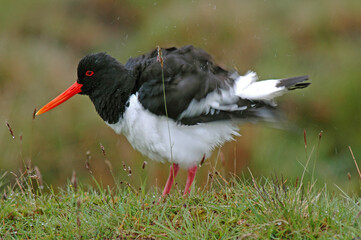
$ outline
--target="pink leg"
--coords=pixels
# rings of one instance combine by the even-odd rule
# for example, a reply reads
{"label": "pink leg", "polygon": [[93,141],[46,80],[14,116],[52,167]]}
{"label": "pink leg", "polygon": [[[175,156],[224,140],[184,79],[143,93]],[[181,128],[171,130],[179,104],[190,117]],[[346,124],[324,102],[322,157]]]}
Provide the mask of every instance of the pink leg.
{"label": "pink leg", "polygon": [[165,186],[162,194],[163,196],[168,195],[174,182],[174,178],[175,178],[177,174],[179,169],[179,165],[174,163],[173,163],[170,168],[170,171],[168,179]]}
{"label": "pink leg", "polygon": [[186,185],[184,192],[184,195],[187,195],[190,191],[190,187],[195,177],[197,170],[197,165],[196,165],[193,167],[188,169],[188,173]]}

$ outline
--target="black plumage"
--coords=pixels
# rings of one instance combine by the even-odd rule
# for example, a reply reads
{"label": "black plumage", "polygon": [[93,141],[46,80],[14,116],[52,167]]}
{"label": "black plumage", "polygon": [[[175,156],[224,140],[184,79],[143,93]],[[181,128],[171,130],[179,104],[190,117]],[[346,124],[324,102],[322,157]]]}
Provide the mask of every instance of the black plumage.
{"label": "black plumage", "polygon": [[[164,61],[164,65],[163,69],[165,93],[168,115],[172,119],[177,120],[183,111],[186,110],[192,100],[199,100],[219,88],[227,88],[231,85],[233,80],[229,78],[230,74],[225,70],[214,64],[210,55],[203,50],[190,46],[186,46],[181,48],[172,48],[162,49],[162,54]],[[164,96],[163,90],[162,69],[161,65],[157,60],[158,55],[157,48],[151,52],[135,59],[130,59],[125,66],[128,67],[133,67],[134,74],[137,78],[136,82],[139,87],[139,93],[138,97],[141,104],[152,113],[159,115],[165,115]]]}

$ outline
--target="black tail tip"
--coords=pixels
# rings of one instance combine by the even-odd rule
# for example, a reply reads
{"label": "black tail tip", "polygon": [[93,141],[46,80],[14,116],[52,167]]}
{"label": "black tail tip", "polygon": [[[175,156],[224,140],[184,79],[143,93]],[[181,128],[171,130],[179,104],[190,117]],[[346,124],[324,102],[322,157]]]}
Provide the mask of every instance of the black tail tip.
{"label": "black tail tip", "polygon": [[299,89],[305,88],[311,84],[312,83],[307,82],[303,82],[309,80],[309,76],[308,75],[304,75],[304,76],[293,77],[284,79],[281,79],[279,83],[275,86],[278,87],[285,87],[290,90]]}
{"label": "black tail tip", "polygon": [[308,83],[299,83],[292,86],[288,87],[289,90],[300,89],[308,87],[311,83],[307,82]]}

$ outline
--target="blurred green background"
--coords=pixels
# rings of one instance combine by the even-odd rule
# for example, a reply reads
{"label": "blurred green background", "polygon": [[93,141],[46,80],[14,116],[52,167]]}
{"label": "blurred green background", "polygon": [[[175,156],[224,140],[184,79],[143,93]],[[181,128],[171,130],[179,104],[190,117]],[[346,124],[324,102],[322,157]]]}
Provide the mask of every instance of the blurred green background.
{"label": "blurred green background", "polygon": [[[100,142],[105,147],[106,157],[111,163],[114,174],[119,181],[128,181],[138,188],[145,180],[148,186],[162,187],[167,177],[169,165],[150,161],[133,150],[124,137],[116,135],[97,115],[89,99],[83,96],[76,96],[60,107],[32,120],[34,108],[38,109],[71,85],[76,79],[76,67],[80,58],[89,52],[106,51],[124,63],[128,58],[147,52],[158,45],[166,47],[190,44],[203,48],[214,56],[216,62],[229,69],[237,69],[242,75],[249,70],[255,70],[261,79],[289,77],[308,74],[313,82],[309,88],[291,93],[278,99],[279,106],[285,111],[293,128],[288,131],[270,128],[266,126],[247,124],[241,127],[241,136],[234,142],[228,143],[201,167],[197,176],[197,186],[203,185],[214,166],[227,178],[233,173],[248,176],[247,166],[255,176],[269,176],[275,173],[294,179],[301,176],[308,157],[314,147],[306,176],[310,180],[313,170],[318,184],[338,185],[343,189],[361,192],[356,168],[348,148],[349,144],[361,166],[361,96],[361,0],[287,1],[214,1],[210,0],[178,1],[52,0],[17,1],[2,0],[0,4],[0,121],[3,125],[0,129],[0,170],[17,172],[24,167],[24,163],[39,167],[45,183],[55,186],[63,186],[75,170],[82,183],[92,182],[85,165],[88,150],[90,154],[89,162],[96,178],[106,184],[114,184],[99,146]],[[13,140],[5,124],[6,120],[11,126],[16,136]],[[177,178],[182,188],[185,180],[185,170]],[[132,169],[132,176],[123,170],[123,162]],[[304,128],[307,133],[307,154],[304,145]],[[142,170],[143,160],[149,163]],[[319,145],[319,131],[323,134]],[[347,176],[350,172],[351,181]]]}

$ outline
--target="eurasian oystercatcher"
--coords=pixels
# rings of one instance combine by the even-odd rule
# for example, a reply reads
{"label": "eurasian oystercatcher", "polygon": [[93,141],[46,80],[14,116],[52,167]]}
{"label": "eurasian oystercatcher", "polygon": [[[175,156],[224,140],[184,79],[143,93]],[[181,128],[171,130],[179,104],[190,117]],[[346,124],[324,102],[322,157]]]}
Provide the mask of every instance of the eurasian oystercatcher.
{"label": "eurasian oystercatcher", "polygon": [[281,79],[258,81],[257,75],[252,71],[241,77],[236,71],[230,72],[216,65],[209,54],[203,50],[192,46],[186,46],[179,48],[157,48],[146,54],[130,59],[123,65],[106,53],[96,53],[87,55],[80,60],[77,70],[78,80],[64,92],[40,109],[36,114],[41,114],[57,106],[76,94],[88,95],[93,103],[98,114],[117,134],[123,134],[134,148],[151,159],[163,162],[167,161],[172,163],[168,179],[162,195],[167,195],[170,191],[180,166],[189,170],[184,194],[189,193],[198,165],[202,159],[210,156],[213,149],[231,140],[238,135],[238,127],[240,123],[253,120],[273,121],[277,120],[276,103],[272,100],[290,90],[308,87],[308,76],[303,76]]}

